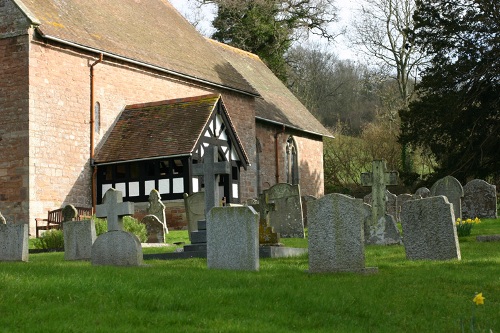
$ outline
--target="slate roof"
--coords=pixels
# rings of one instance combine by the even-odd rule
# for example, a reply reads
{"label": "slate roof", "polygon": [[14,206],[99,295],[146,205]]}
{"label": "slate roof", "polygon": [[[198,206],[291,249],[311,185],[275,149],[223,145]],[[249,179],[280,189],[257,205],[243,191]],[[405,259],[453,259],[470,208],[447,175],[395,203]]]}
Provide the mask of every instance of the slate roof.
{"label": "slate roof", "polygon": [[256,118],[265,121],[282,125],[307,132],[323,136],[332,137],[332,135],[305,107],[293,94],[272,72],[257,55],[244,51],[207,38],[221,53],[257,91],[261,97],[257,97],[256,102]]}
{"label": "slate roof", "polygon": [[244,167],[248,162],[248,158],[242,146],[222,100],[221,95],[215,94],[132,105],[127,106],[121,114],[104,143],[95,156],[95,160],[97,164],[174,156],[179,156],[191,154],[218,103],[221,103],[236,142],[232,142],[242,154],[244,159]]}
{"label": "slate roof", "polygon": [[106,56],[117,56],[144,64],[150,65],[202,81],[248,93],[255,94],[254,90],[238,72],[212,48],[190,23],[181,16],[167,0],[14,0],[33,24],[38,25],[37,30],[43,37],[67,43],[102,53]]}

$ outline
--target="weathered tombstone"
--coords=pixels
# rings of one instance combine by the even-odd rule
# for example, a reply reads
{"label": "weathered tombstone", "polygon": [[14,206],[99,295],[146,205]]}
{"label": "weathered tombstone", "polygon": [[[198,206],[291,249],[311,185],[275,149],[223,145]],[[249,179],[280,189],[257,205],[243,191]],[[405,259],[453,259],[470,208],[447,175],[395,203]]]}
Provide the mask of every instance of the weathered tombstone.
{"label": "weathered tombstone", "polygon": [[76,208],[72,205],[67,205],[62,209],[61,213],[62,213],[63,222],[67,222],[75,220],[78,216],[78,212]]}
{"label": "weathered tombstone", "polygon": [[364,229],[365,244],[372,245],[401,245],[402,241],[401,236],[394,217],[389,214],[384,214],[374,226],[371,222],[371,216],[365,219]]}
{"label": "weathered tombstone", "polygon": [[396,217],[397,221],[400,221],[400,214],[403,203],[409,200],[413,200],[414,199],[413,195],[409,194],[401,194],[397,196],[397,202]]}
{"label": "weathered tombstone", "polygon": [[417,198],[426,198],[430,196],[430,190],[428,188],[424,187],[421,187],[417,189],[414,195]]}
{"label": "weathered tombstone", "polygon": [[386,190],[386,185],[397,185],[398,172],[386,172],[386,165],[384,160],[374,160],[372,163],[372,173],[361,173],[361,184],[364,186],[371,186],[372,190],[372,209],[370,222],[365,224],[365,230],[369,236],[365,241],[369,244],[377,244],[381,245],[394,244],[400,244],[400,238],[394,243],[394,234],[398,232],[392,219],[386,219],[386,203],[390,197],[393,214],[396,214],[396,203],[395,196]]}
{"label": "weathered tombstone", "polygon": [[207,265],[209,269],[220,269],[257,271],[259,268],[259,248],[258,233],[259,217],[255,210],[251,207],[214,207],[207,216]]}
{"label": "weathered tombstone", "polygon": [[270,219],[269,214],[274,208],[274,204],[269,202],[268,196],[268,192],[264,191],[260,196],[258,207],[259,211],[259,245],[268,245],[270,246],[279,244],[280,238],[279,233],[275,232],[273,227],[270,224]]}
{"label": "weathered tombstone", "polygon": [[274,208],[269,213],[270,226],[274,228],[275,232],[279,233],[280,237],[287,238],[304,238],[305,236],[302,215],[302,206],[299,185],[293,185],[285,183],[279,183],[266,190],[269,202],[274,203]]}
{"label": "weathered tombstone", "polygon": [[461,255],[455,223],[455,218],[452,205],[445,196],[437,196],[409,201],[403,204],[401,215],[404,238],[404,243],[407,259],[414,260],[424,259],[433,260],[461,259]]}
{"label": "weathered tombstone", "polygon": [[309,243],[309,272],[315,273],[328,272],[350,272],[365,273],[376,272],[378,268],[365,268],[365,262],[363,228],[363,221],[367,216],[367,212],[363,206],[363,202],[359,199],[354,198],[341,194],[333,193],[335,194],[329,194],[320,199],[308,203]]}
{"label": "weathered tombstone", "polygon": [[497,203],[496,186],[490,184],[483,180],[475,179],[470,181],[463,187],[464,193],[462,204],[462,215],[464,219],[470,218],[473,219],[477,217],[480,218],[497,218]]}
{"label": "weathered tombstone", "polygon": [[311,195],[304,195],[306,196],[302,196],[302,205],[303,219],[304,227],[305,229],[308,225],[307,216],[307,204],[309,201],[313,201],[317,199],[317,198]]}
{"label": "weathered tombstone", "polygon": [[63,232],[64,234],[64,260],[91,260],[92,246],[96,238],[95,222],[92,220],[84,220],[82,221],[72,221],[64,222]]}
{"label": "weathered tombstone", "polygon": [[443,195],[447,197],[449,203],[453,204],[454,214],[455,218],[462,218],[461,207],[461,201],[464,195],[463,187],[457,179],[451,176],[447,176],[434,183],[430,190],[431,196],[438,196]]}
{"label": "weathered tombstone", "polygon": [[188,226],[189,236],[193,232],[197,230],[197,222],[205,219],[205,192],[199,192],[189,195],[184,193],[184,202],[187,220],[188,220]]}
{"label": "weathered tombstone", "polygon": [[134,206],[132,202],[123,202],[122,196],[121,192],[111,188],[105,194],[103,200],[103,204],[96,206],[96,217],[107,217],[108,225],[108,232],[101,235],[96,239],[92,247],[92,251],[91,260],[93,265],[140,266],[143,262],[143,255],[140,240],[133,234],[123,230],[123,216],[134,214]]}
{"label": "weathered tombstone", "polygon": [[147,232],[148,237],[147,242],[150,243],[164,243],[165,241],[164,226],[162,222],[158,218],[156,215],[146,215],[141,221],[142,224],[145,224]]}
{"label": "weathered tombstone", "polygon": [[194,176],[203,176],[205,187],[205,216],[213,207],[217,207],[220,203],[219,186],[219,176],[222,174],[229,174],[231,170],[231,165],[228,161],[218,162],[218,146],[210,146],[205,148],[204,161],[202,164],[193,164],[192,171]]}
{"label": "weathered tombstone", "polygon": [[152,215],[156,216],[162,225],[163,229],[163,233],[164,235],[168,234],[168,229],[166,221],[165,208],[165,206],[161,200],[161,196],[157,190],[156,189],[152,189],[149,196],[148,200],[149,202],[147,211],[148,215]]}
{"label": "weathered tombstone", "polygon": [[[385,212],[385,214],[389,214],[395,216],[396,216],[397,212],[397,196],[389,191],[390,190],[386,190]],[[369,193],[363,197],[363,202],[368,204],[371,206],[373,203],[372,193]]]}
{"label": "weathered tombstone", "polygon": [[29,225],[24,223],[20,224],[14,224],[0,223],[0,261],[28,261],[29,256],[28,233]]}

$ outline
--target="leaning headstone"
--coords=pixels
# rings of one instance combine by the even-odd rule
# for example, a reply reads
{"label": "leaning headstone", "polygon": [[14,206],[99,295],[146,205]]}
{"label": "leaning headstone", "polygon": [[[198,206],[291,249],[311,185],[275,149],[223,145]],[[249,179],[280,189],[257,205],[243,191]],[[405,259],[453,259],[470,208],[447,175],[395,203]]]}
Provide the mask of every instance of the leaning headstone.
{"label": "leaning headstone", "polygon": [[453,204],[454,214],[455,218],[462,218],[461,201],[464,195],[463,187],[457,179],[451,176],[447,176],[437,181],[431,188],[430,191],[431,196],[438,196],[443,195],[447,197],[449,203]]}
{"label": "leaning headstone", "polygon": [[64,222],[63,232],[64,234],[64,260],[91,260],[92,246],[96,238],[95,220],[84,220],[82,221],[72,221]]}
{"label": "leaning headstone", "polygon": [[72,205],[66,205],[62,210],[62,214],[63,222],[65,222],[72,221],[76,219],[78,215],[78,212],[76,208]]}
{"label": "leaning headstone", "polygon": [[403,203],[409,200],[413,200],[414,198],[414,196],[410,194],[401,194],[397,196],[396,213],[396,220],[399,221],[400,221],[400,214]]}
{"label": "leaning headstone", "polygon": [[148,215],[152,215],[156,216],[162,225],[163,229],[163,233],[164,235],[168,234],[168,229],[166,221],[165,208],[165,206],[161,200],[161,196],[157,190],[156,189],[152,189],[149,196],[148,200],[149,202],[147,211]]}
{"label": "leaning headstone", "polygon": [[279,233],[280,237],[287,238],[305,238],[303,219],[302,218],[302,206],[299,185],[293,185],[285,183],[279,183],[266,190],[269,202],[274,203],[274,208],[269,213],[270,226],[274,228],[275,232]]}
{"label": "leaning headstone", "polygon": [[470,218],[473,219],[477,217],[480,218],[490,218],[497,219],[497,203],[496,186],[490,184],[483,180],[475,179],[470,181],[463,187],[464,193],[462,204],[462,215],[464,219]]}
{"label": "leaning headstone", "polygon": [[143,255],[140,240],[133,234],[123,230],[123,216],[134,214],[134,206],[132,202],[123,202],[122,193],[112,188],[105,193],[103,200],[103,204],[96,206],[96,217],[107,217],[108,225],[108,232],[101,235],[96,239],[92,247],[91,261],[93,265],[137,266],[142,265],[143,261]]}
{"label": "leaning headstone", "polygon": [[335,193],[327,195],[320,199],[308,203],[309,243],[309,272],[315,273],[328,272],[346,272],[367,273],[376,272],[378,268],[365,268],[365,262],[363,228],[363,221],[367,217],[363,202],[359,199],[352,198],[342,194]]}
{"label": "leaning headstone", "polygon": [[430,190],[428,188],[424,187],[421,187],[417,189],[414,195],[416,199],[417,198],[426,198],[430,196]]}
{"label": "leaning headstone", "polygon": [[407,259],[412,260],[418,260],[422,259],[433,260],[461,259],[461,255],[455,223],[455,218],[452,205],[445,196],[438,196],[408,201],[403,204],[401,215],[404,238],[404,243]]}
{"label": "leaning headstone", "polygon": [[197,230],[197,223],[201,220],[205,220],[205,192],[198,192],[190,195],[184,193],[184,202],[187,220],[188,222],[188,228],[189,236],[193,232]]}
{"label": "leaning headstone", "polygon": [[0,261],[28,261],[29,256],[28,233],[29,225],[24,223],[20,224],[6,224],[0,223]]}
{"label": "leaning headstone", "polygon": [[158,218],[157,216],[153,215],[146,215],[141,221],[142,224],[145,224],[147,232],[147,243],[164,243],[165,241],[164,226]]}
{"label": "leaning headstone", "polygon": [[215,207],[209,213],[207,217],[207,265],[209,269],[247,270],[254,271],[259,270],[259,246],[258,233],[259,217],[256,211],[251,207]]}

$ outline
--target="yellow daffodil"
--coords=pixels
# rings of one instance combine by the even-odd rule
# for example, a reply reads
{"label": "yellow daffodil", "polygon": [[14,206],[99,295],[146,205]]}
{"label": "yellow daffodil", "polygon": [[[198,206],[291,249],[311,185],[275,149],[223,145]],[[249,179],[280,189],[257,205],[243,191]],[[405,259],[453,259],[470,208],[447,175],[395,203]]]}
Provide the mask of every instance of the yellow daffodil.
{"label": "yellow daffodil", "polygon": [[485,304],[484,303],[485,298],[482,295],[482,293],[477,293],[473,299],[473,302],[477,305]]}

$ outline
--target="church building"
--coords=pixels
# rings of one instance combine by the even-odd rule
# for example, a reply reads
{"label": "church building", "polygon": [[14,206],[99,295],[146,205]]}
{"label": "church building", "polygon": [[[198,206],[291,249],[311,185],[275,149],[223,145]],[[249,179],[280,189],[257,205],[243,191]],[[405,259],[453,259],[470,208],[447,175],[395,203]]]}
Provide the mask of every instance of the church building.
{"label": "church building", "polygon": [[217,147],[218,160],[230,163],[230,170],[219,178],[220,193],[227,202],[240,203],[255,197],[274,184],[284,182],[300,184],[302,195],[323,196],[323,137],[331,135],[272,73],[256,55],[205,38],[165,0],[123,0],[117,1],[81,0],[0,0],[0,206],[0,211],[9,222],[30,224],[33,236],[35,218],[46,217],[48,211],[70,204],[82,207],[96,207],[107,189],[113,187],[121,191],[125,201],[145,203],[151,189],[157,189],[167,206],[167,222],[182,219],[183,194],[203,191],[204,181],[193,166],[202,162],[207,147]]}

